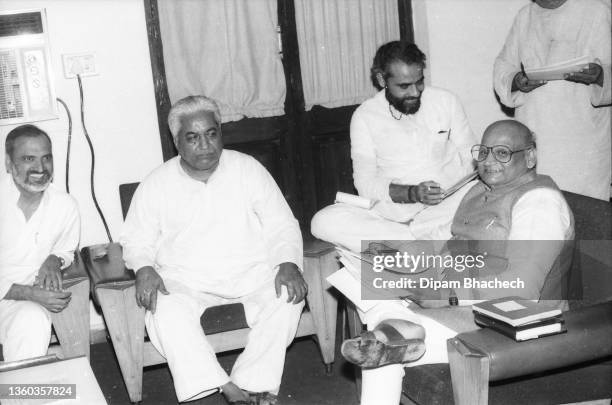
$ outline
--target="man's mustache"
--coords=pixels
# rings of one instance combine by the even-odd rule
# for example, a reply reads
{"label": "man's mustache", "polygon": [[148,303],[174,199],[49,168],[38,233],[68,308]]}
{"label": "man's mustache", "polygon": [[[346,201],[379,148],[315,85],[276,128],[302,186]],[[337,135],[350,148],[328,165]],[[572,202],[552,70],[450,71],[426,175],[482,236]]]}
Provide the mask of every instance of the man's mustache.
{"label": "man's mustache", "polygon": [[47,177],[50,177],[51,175],[49,171],[45,170],[41,171],[29,170],[26,174],[27,176],[34,175],[43,175]]}

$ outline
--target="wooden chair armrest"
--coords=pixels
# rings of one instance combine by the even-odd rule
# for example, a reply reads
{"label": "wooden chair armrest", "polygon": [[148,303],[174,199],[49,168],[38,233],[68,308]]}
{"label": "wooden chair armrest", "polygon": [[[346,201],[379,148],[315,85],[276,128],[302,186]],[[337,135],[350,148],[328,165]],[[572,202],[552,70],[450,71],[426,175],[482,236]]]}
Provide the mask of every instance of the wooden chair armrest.
{"label": "wooden chair armrest", "polygon": [[133,271],[125,267],[125,263],[122,256],[122,248],[120,244],[116,243],[111,243],[84,247],[81,251],[81,256],[91,283],[92,290],[94,296],[97,300],[96,290],[100,288],[121,289],[127,288],[135,283],[135,275]]}

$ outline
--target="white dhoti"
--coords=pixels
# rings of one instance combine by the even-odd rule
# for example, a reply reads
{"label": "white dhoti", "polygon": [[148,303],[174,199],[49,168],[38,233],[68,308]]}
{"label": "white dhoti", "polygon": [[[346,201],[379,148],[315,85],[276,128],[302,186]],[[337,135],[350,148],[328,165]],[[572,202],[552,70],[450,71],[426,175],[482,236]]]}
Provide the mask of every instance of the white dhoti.
{"label": "white dhoti", "polygon": [[340,203],[328,206],[316,213],[311,222],[311,232],[315,237],[346,248],[355,252],[359,252],[363,250],[361,246],[362,241],[398,240],[447,240],[451,238],[450,229],[454,215],[463,197],[476,182],[472,181],[437,205],[431,206],[425,206],[421,204],[396,204],[387,202],[379,203],[371,210]]}
{"label": "white dhoti", "polygon": [[[145,321],[148,333],[152,343],[167,360],[173,377],[176,394],[179,401],[193,400],[216,392],[217,388],[231,381],[242,389],[254,392],[271,392],[277,395],[280,385],[284,364],[286,348],[293,340],[304,303],[297,304],[287,303],[287,296],[284,287],[282,296],[277,299],[273,283],[239,299],[228,299],[193,290],[179,282],[171,280],[163,280],[170,295],[158,294],[156,313],[147,312]],[[235,302],[241,302],[244,306],[247,323],[251,326],[246,347],[237,359],[230,377],[220,366],[200,324],[200,317],[207,307]]]}
{"label": "white dhoti", "polygon": [[46,355],[50,341],[51,327],[51,320],[49,312],[39,304],[29,301],[0,300],[0,340],[4,361],[14,361],[37,357]]}
{"label": "white dhoti", "polygon": [[313,236],[356,252],[362,251],[361,242],[365,240],[411,240],[415,239],[408,225],[404,223],[391,221],[381,216],[375,211],[361,208],[342,203],[338,203],[324,208],[315,214],[311,223],[311,231]]}
{"label": "white dhoti", "polygon": [[411,367],[425,364],[448,363],[446,340],[453,337],[459,333],[435,320],[414,312],[404,301],[394,301],[381,301],[366,312],[358,311],[361,319],[367,326],[368,330],[372,330],[381,322],[388,319],[404,319],[423,326],[426,332],[425,342],[426,352],[419,360],[404,364],[394,364],[372,369],[362,369],[362,382],[361,405],[397,405],[400,401],[402,389],[402,382],[404,375],[404,367]]}

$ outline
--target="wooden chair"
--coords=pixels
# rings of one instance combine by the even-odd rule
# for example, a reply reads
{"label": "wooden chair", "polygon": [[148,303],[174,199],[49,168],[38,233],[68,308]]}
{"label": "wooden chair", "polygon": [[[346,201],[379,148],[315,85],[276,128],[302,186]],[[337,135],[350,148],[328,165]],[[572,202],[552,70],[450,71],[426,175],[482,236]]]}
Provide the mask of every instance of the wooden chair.
{"label": "wooden chair", "polygon": [[63,287],[68,291],[72,292],[71,300],[68,306],[62,311],[58,313],[51,313],[53,332],[52,340],[48,352],[50,354],[56,354],[61,358],[67,358],[86,355],[89,360],[90,354],[90,345],[89,336],[90,322],[89,301],[90,283],[79,255],[75,252],[75,258],[73,264],[63,272]]}
{"label": "wooden chair", "polygon": [[[122,256],[122,248],[117,242],[83,248],[81,253],[92,284],[94,298],[101,308],[131,402],[139,402],[142,398],[142,387],[143,367],[159,364],[167,362],[149,341],[145,341],[144,309],[138,307],[135,298],[135,281],[134,272],[126,268]],[[304,249],[304,276],[308,284],[307,307],[302,315],[298,326],[297,337],[312,335],[316,336],[328,374],[329,374],[334,360],[337,301],[327,290],[330,286],[325,279],[338,268],[334,248],[329,244],[316,240],[305,243]],[[202,316],[201,321],[205,334],[217,353],[242,348],[246,345],[249,330],[244,314],[243,304],[231,304],[208,308]],[[124,216],[127,212],[132,195],[136,188],[137,184],[120,185],[120,191]]]}

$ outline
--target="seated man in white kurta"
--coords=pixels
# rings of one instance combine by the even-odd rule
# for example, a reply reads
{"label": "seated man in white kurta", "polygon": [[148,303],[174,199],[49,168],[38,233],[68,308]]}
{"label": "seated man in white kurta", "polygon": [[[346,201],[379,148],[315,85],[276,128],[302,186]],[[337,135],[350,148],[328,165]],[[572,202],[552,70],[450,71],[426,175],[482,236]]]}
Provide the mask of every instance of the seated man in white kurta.
{"label": "seated man in white kurta", "polygon": [[0,180],[0,339],[4,361],[14,361],[46,355],[50,341],[51,327],[50,312],[61,312],[69,305],[71,293],[62,290],[62,271],[72,263],[74,252],[79,242],[80,222],[77,204],[72,197],[52,184],[53,172],[53,161],[51,141],[47,133],[32,125],[21,125],[8,133],[5,144],[7,176]]}
{"label": "seated man in white kurta", "polygon": [[[303,258],[301,233],[297,222],[272,177],[253,157],[223,148],[219,109],[214,101],[202,96],[191,96],[174,103],[167,120],[179,155],[153,171],[139,186],[127,216],[121,240],[127,266],[136,271],[136,300],[146,308],[146,327],[152,343],[167,360],[173,378],[178,401],[188,401],[216,392],[219,388],[231,403],[249,400],[246,392],[263,393],[269,403],[275,403],[282,376],[286,347],[294,339],[307,287],[300,270]],[[207,307],[234,302],[243,302],[247,321],[251,328],[246,347],[237,360],[230,377],[221,367],[200,325],[200,317]]]}
{"label": "seated man in white kurta", "polygon": [[[394,41],[383,45],[378,49],[372,65],[372,82],[379,92],[357,108],[352,117],[350,131],[354,181],[360,196],[379,201],[371,211],[342,204],[332,205],[317,213],[312,222],[312,233],[317,237],[359,252],[361,239],[416,239],[420,233],[433,227],[448,225],[461,198],[460,192],[444,200],[444,191],[473,170],[470,148],[477,141],[470,128],[459,99],[448,91],[424,85],[425,56],[412,42]],[[403,223],[412,220],[410,228]]]}
{"label": "seated man in white kurta", "polygon": [[[484,254],[485,267],[479,269],[474,277],[481,281],[509,281],[520,279],[525,287],[507,289],[478,287],[458,290],[459,306],[449,306],[449,300],[425,300],[420,302],[421,307],[398,300],[384,300],[359,315],[372,332],[357,339],[344,342],[342,350],[346,358],[362,365],[364,360],[378,368],[362,369],[362,405],[396,405],[400,399],[404,366],[448,362],[446,340],[463,331],[476,329],[469,305],[475,301],[517,295],[528,299],[554,301],[562,309],[566,309],[567,302],[562,295],[562,283],[571,261],[571,241],[574,235],[573,216],[563,196],[551,177],[536,174],[536,145],[533,135],[527,127],[517,121],[506,120],[493,123],[485,131],[481,144],[474,147],[480,181],[472,186],[462,200],[454,216],[451,228],[453,242],[469,240],[465,254]],[[370,358],[368,353],[362,354],[368,344],[384,341],[399,332],[402,339],[411,339],[404,354],[397,351],[389,356]],[[415,242],[395,241],[394,247],[409,253]],[[465,274],[455,271],[448,271],[450,279]],[[416,360],[405,364],[391,364]]]}

